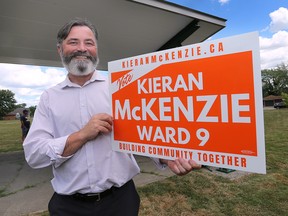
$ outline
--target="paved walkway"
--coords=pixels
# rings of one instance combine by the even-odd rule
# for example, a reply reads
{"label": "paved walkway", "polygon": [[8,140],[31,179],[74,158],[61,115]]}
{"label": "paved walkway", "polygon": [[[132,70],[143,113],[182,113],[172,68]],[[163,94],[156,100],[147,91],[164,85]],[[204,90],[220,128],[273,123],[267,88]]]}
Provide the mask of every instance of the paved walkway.
{"label": "paved walkway", "polygon": [[[50,183],[52,176],[51,167],[36,170],[29,167],[25,161],[23,151],[10,153],[0,153],[0,160],[0,216],[22,216],[27,215],[30,213],[46,210],[48,202],[53,193],[53,190]],[[168,169],[161,171],[156,168],[151,160],[146,157],[136,156],[136,159],[141,169],[141,173],[134,178],[135,183],[138,188],[146,184],[161,180],[173,175],[173,173]]]}

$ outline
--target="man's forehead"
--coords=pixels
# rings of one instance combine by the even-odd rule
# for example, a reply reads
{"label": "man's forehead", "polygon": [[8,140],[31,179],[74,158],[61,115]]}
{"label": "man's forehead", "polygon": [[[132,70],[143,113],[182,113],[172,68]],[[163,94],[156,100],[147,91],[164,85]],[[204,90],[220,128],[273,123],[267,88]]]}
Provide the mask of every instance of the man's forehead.
{"label": "man's forehead", "polygon": [[92,38],[95,40],[95,36],[93,32],[89,27],[85,26],[73,26],[70,31],[66,39],[71,38],[81,38],[85,37]]}

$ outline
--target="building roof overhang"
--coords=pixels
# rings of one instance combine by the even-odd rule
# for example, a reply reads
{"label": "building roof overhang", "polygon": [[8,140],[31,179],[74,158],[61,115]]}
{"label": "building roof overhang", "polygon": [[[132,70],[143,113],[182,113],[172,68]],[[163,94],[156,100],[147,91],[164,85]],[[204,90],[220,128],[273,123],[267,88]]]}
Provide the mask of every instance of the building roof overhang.
{"label": "building roof overhang", "polygon": [[156,0],[85,0],[81,1],[75,0],[11,0],[0,2],[0,63],[10,63],[45,66],[62,66],[56,47],[56,35],[59,28],[66,22],[75,17],[80,17],[89,19],[97,27],[99,34],[99,55],[100,61],[98,69],[103,70],[107,70],[107,63],[110,61],[165,49],[201,42],[210,37],[225,27],[226,20],[224,19],[164,1]]}

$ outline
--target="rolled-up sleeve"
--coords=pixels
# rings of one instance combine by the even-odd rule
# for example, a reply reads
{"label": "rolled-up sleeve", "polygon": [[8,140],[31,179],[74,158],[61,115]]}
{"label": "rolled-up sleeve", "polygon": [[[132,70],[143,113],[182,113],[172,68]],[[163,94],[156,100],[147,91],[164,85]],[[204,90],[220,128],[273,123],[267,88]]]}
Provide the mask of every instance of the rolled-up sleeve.
{"label": "rolled-up sleeve", "polygon": [[166,169],[167,165],[162,163],[161,163],[159,158],[156,158],[150,157],[151,159],[154,163],[158,169],[162,170]]}
{"label": "rolled-up sleeve", "polygon": [[32,124],[29,132],[23,144],[24,152],[27,163],[33,168],[41,168],[46,167],[52,165],[56,167],[60,166],[64,162],[72,156],[66,157],[61,156],[64,150],[68,136],[68,135],[56,138],[53,131],[53,122],[49,114],[49,109],[47,104],[49,104],[48,99],[48,95],[44,92],[36,109]]}

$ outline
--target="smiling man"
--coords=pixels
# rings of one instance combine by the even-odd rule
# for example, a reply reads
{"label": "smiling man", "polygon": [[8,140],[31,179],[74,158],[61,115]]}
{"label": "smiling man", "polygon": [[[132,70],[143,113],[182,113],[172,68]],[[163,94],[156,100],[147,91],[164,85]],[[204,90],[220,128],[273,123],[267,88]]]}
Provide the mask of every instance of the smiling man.
{"label": "smiling man", "polygon": [[[57,48],[63,64],[68,72],[67,78],[61,83],[45,91],[42,95],[36,110],[30,131],[23,145],[27,162],[32,168],[40,168],[52,165],[54,177],[51,182],[55,192],[49,203],[49,209],[50,215],[73,216],[73,215],[86,216],[94,215],[129,216],[138,215],[140,200],[132,179],[140,170],[134,157],[130,154],[112,151],[110,133],[113,128],[113,120],[109,103],[108,79],[97,72],[96,67],[99,60],[97,43],[98,37],[96,29],[89,21],[82,19],[75,19],[64,25],[59,31],[57,38]],[[154,160],[157,166],[162,167],[167,165],[176,174],[183,175],[200,166],[192,160],[186,160],[179,158],[174,161],[160,160]]]}

